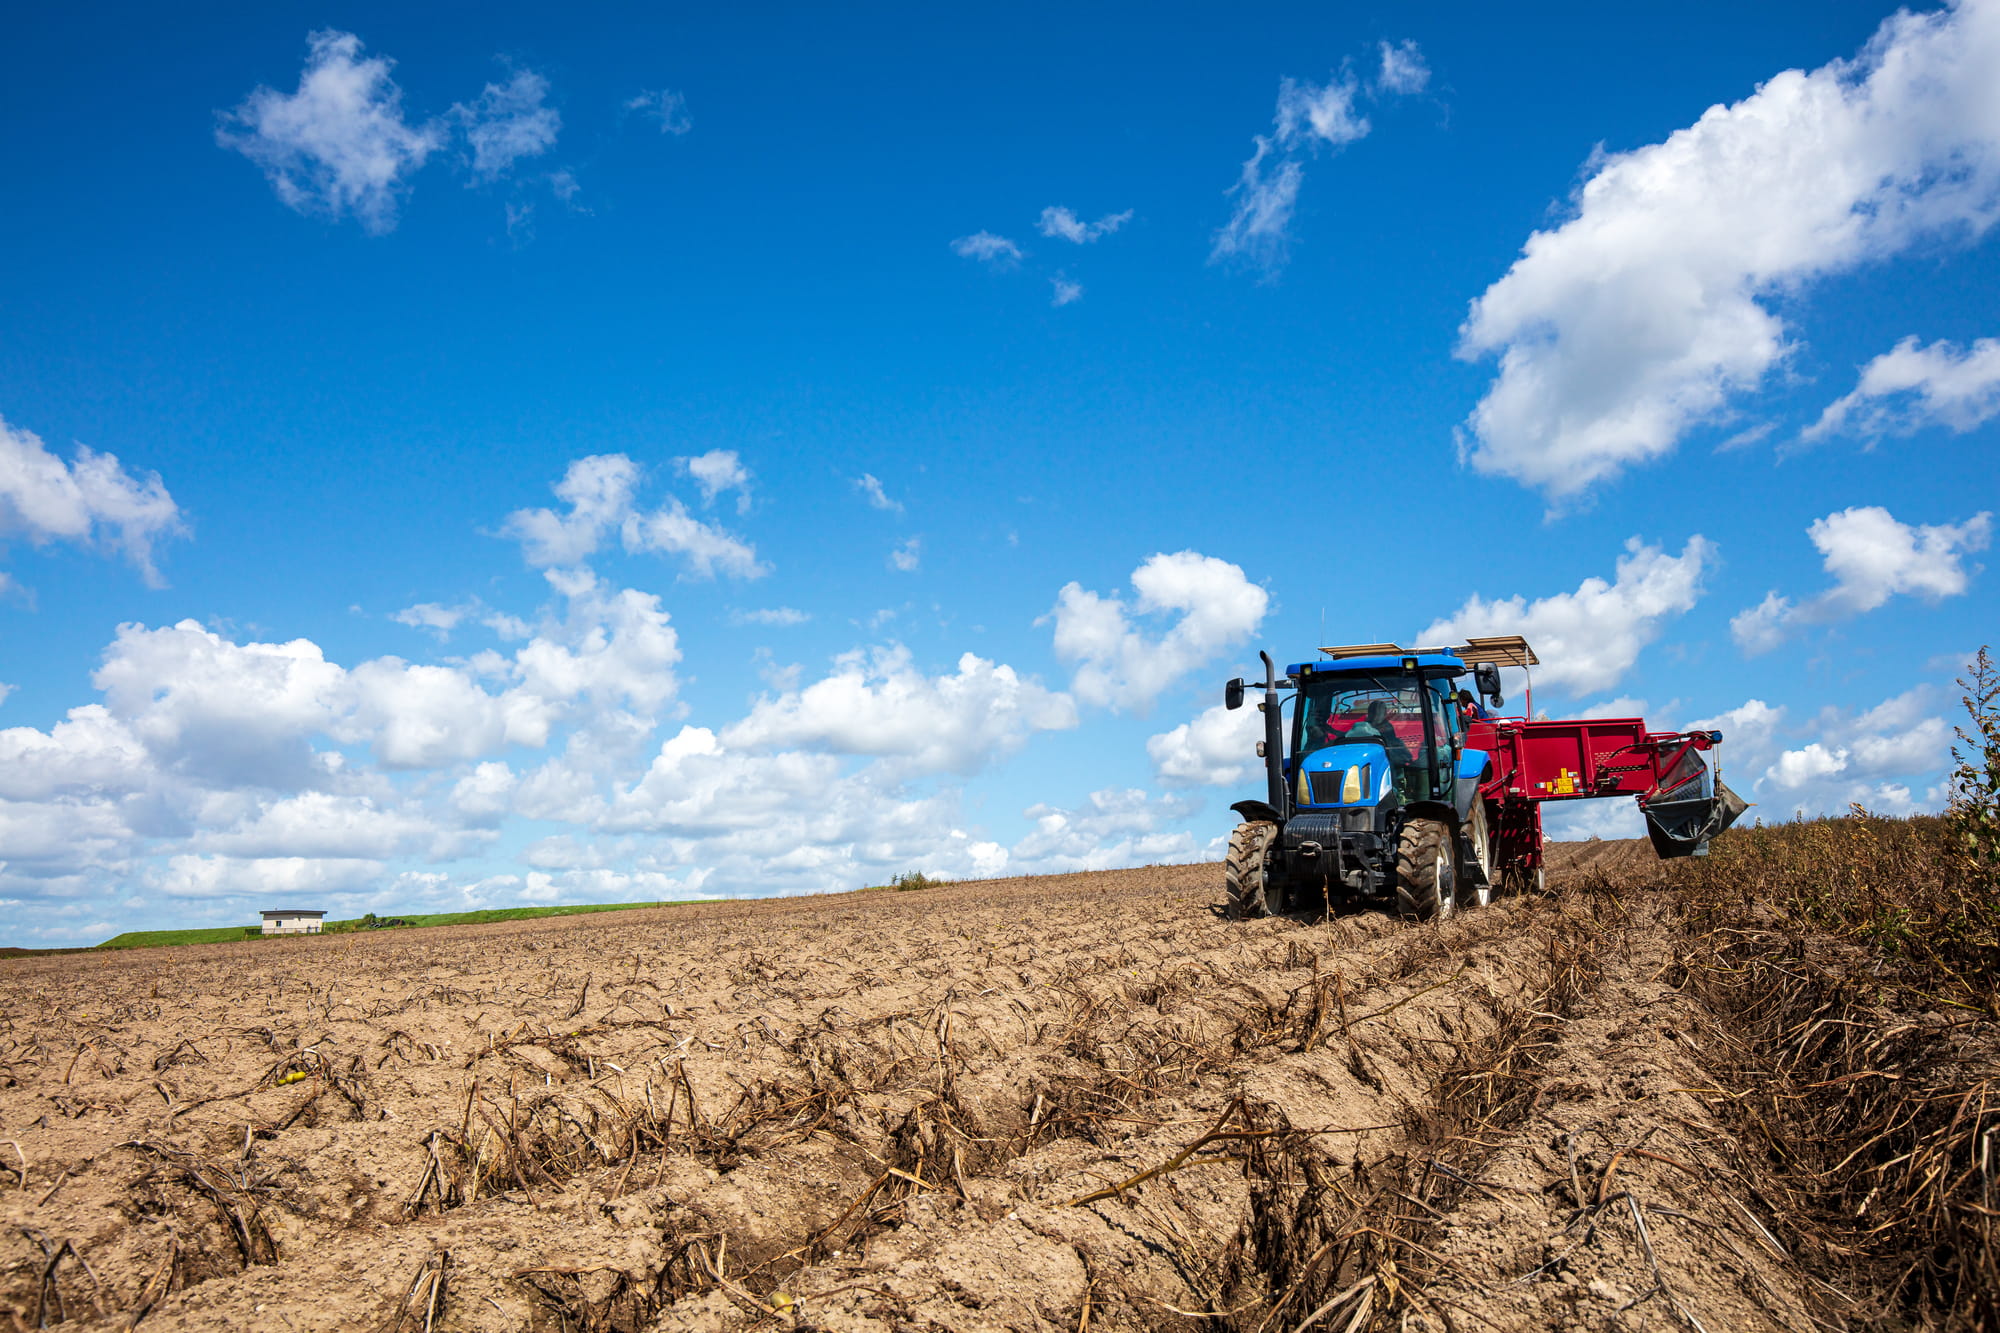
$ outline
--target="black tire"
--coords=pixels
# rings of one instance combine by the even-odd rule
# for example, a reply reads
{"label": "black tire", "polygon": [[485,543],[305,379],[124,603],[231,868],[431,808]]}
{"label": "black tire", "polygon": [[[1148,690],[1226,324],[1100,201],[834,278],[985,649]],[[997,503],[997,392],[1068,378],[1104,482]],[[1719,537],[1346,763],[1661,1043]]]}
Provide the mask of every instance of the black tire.
{"label": "black tire", "polygon": [[1468,908],[1489,906],[1499,892],[1500,880],[1495,846],[1491,834],[1484,800],[1475,799],[1465,826],[1466,841],[1464,887]]}
{"label": "black tire", "polygon": [[1449,916],[1456,905],[1457,861],[1452,830],[1441,820],[1414,817],[1404,824],[1397,843],[1396,886],[1399,910],[1405,918],[1428,920]]}
{"label": "black tire", "polygon": [[1238,825],[1231,836],[1225,866],[1226,914],[1232,921],[1265,917],[1283,905],[1272,903],[1273,889],[1268,876],[1269,852],[1277,837],[1277,826],[1269,822],[1247,822]]}

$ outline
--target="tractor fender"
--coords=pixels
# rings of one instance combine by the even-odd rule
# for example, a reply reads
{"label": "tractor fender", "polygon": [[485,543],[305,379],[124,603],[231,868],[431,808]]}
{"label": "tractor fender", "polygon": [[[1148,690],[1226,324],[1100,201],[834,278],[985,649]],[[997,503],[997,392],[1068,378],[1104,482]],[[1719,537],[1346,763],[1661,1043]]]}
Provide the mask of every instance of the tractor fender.
{"label": "tractor fender", "polygon": [[1453,791],[1453,803],[1457,819],[1462,822],[1470,817],[1473,802],[1477,800],[1481,787],[1492,779],[1492,764],[1487,751],[1467,750],[1461,753],[1455,772]]}
{"label": "tractor fender", "polygon": [[1283,824],[1283,817],[1267,802],[1256,800],[1244,800],[1232,804],[1229,808],[1240,816],[1244,822],[1268,822],[1276,824]]}
{"label": "tractor fender", "polygon": [[1463,819],[1460,813],[1452,804],[1435,801],[1413,801],[1400,806],[1397,812],[1404,822],[1416,818],[1427,818],[1439,820],[1456,833]]}

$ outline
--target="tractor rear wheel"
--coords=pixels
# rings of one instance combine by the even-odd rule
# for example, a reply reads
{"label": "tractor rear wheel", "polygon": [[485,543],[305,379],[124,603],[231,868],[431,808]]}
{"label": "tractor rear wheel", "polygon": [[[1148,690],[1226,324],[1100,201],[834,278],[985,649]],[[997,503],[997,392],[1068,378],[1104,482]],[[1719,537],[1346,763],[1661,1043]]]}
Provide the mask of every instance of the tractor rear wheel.
{"label": "tractor rear wheel", "polygon": [[1415,817],[1404,824],[1397,843],[1396,886],[1399,910],[1404,917],[1423,920],[1450,916],[1456,904],[1457,870],[1453,831],[1441,820]]}
{"label": "tractor rear wheel", "polygon": [[1247,822],[1238,825],[1231,836],[1225,864],[1226,915],[1233,920],[1269,917],[1275,905],[1270,901],[1272,890],[1268,874],[1269,852],[1277,837],[1277,825],[1269,822]]}

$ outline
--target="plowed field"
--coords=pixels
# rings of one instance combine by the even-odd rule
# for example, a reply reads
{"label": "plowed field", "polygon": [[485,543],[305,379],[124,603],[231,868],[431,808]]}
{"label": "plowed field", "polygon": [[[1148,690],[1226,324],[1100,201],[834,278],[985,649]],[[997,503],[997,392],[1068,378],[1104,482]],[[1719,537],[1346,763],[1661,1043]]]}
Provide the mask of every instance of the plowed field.
{"label": "plowed field", "polygon": [[158,1329],[905,1329],[1814,1328],[1815,1296],[1746,1177],[1703,1064],[1708,1021],[1675,986],[1668,933],[1656,923],[1650,852],[1621,843],[1561,848],[1549,892],[1418,927],[1377,915],[1221,921],[1218,867],[1169,867],[803,900],[714,904],[520,923],[17,960],[0,969],[0,1323]]}

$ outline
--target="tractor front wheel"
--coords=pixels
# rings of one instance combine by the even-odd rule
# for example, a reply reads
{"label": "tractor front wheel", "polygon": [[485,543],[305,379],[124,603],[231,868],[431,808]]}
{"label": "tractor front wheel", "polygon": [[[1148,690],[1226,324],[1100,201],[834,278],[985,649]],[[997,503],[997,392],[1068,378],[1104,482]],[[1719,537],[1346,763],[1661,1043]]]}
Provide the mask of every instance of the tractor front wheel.
{"label": "tractor front wheel", "polygon": [[1399,910],[1404,917],[1425,920],[1450,916],[1456,904],[1457,870],[1453,831],[1441,820],[1415,817],[1403,825],[1397,845],[1396,886]]}
{"label": "tractor front wheel", "polygon": [[1226,915],[1233,920],[1268,917],[1273,909],[1268,873],[1269,852],[1277,837],[1277,826],[1269,822],[1247,822],[1238,825],[1231,836],[1225,863]]}

